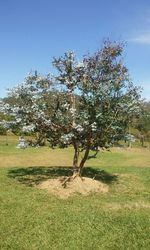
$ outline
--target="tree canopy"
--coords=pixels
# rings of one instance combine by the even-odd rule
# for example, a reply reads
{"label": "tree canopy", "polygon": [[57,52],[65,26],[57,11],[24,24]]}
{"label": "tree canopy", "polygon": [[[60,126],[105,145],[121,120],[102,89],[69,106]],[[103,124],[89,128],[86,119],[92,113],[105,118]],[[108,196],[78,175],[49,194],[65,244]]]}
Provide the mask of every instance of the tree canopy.
{"label": "tree canopy", "polygon": [[[7,105],[7,111],[13,115],[16,122],[22,126],[24,131],[31,131],[38,132],[42,137],[46,137],[53,148],[56,146],[65,147],[72,145],[74,148],[73,167],[74,171],[80,175],[83,167],[89,155],[90,149],[101,147],[108,147],[113,143],[121,138],[132,119],[139,114],[140,108],[140,91],[132,82],[129,77],[128,70],[123,63],[122,56],[124,47],[121,43],[105,41],[101,49],[97,51],[93,54],[84,56],[82,61],[78,61],[74,53],[70,52],[65,53],[63,57],[54,58],[53,65],[57,71],[56,76],[48,75],[43,77],[37,73],[28,75],[25,79],[24,83],[11,90],[9,95],[17,100],[15,104]],[[82,150],[83,157],[79,163],[79,155]]]}

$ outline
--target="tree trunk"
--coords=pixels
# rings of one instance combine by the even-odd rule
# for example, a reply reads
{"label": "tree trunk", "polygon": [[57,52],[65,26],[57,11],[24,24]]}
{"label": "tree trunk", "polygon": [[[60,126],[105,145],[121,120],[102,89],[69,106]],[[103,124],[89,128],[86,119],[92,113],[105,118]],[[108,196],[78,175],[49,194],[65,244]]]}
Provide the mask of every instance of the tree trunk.
{"label": "tree trunk", "polygon": [[73,144],[74,148],[74,152],[73,163],[73,175],[76,173],[78,173],[78,166],[79,152],[79,146],[77,142],[74,142]]}
{"label": "tree trunk", "polygon": [[82,170],[87,159],[89,154],[90,149],[90,145],[88,145],[85,151],[84,157],[82,159],[80,163],[78,173],[79,171],[79,175],[81,175]]}
{"label": "tree trunk", "polygon": [[82,173],[82,170],[86,161],[88,158],[90,150],[91,144],[91,131],[90,131],[87,139],[87,143],[85,153],[80,163],[78,172],[79,174],[80,177]]}
{"label": "tree trunk", "polygon": [[87,139],[87,143],[84,155],[79,165],[78,166],[79,152],[79,143],[76,141],[73,142],[74,149],[75,151],[73,161],[73,177],[75,178],[77,176],[81,176],[81,173],[85,163],[88,157],[90,151],[91,143],[91,131],[90,131]]}

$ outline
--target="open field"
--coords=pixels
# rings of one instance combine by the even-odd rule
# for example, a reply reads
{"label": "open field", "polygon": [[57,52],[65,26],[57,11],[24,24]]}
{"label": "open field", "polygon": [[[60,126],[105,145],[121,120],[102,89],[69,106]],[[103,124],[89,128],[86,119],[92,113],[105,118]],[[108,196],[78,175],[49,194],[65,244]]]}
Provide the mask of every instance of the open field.
{"label": "open field", "polygon": [[109,186],[109,192],[102,194],[93,194],[86,196],[76,195],[66,200],[59,199],[46,191],[36,188],[36,184],[53,177],[71,174],[72,155],[73,153],[72,148],[52,150],[47,147],[35,148],[28,148],[24,150],[18,149],[14,146],[17,142],[15,138],[10,140],[8,144],[4,143],[6,138],[0,144],[0,245],[0,249],[23,250],[52,249],[78,249],[89,250],[94,249],[127,250],[146,250],[150,249],[150,241],[149,237],[150,225],[150,149],[131,148],[133,149],[114,148],[109,152],[100,153],[97,158],[87,161],[87,167],[84,171],[84,176],[92,177],[101,181]]}

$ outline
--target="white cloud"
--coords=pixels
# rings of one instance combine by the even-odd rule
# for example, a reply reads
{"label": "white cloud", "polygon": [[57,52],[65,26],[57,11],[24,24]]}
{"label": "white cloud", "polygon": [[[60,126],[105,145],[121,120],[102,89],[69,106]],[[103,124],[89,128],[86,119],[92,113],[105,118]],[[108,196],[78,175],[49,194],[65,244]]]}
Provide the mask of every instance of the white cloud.
{"label": "white cloud", "polygon": [[133,42],[137,43],[150,45],[150,32],[147,32],[136,36],[133,38],[128,39],[129,42]]}

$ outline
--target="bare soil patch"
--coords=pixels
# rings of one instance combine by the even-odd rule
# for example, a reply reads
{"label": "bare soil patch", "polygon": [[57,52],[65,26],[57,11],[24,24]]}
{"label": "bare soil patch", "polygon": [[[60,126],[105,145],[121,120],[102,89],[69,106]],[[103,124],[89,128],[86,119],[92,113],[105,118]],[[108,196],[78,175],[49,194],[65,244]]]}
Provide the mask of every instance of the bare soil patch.
{"label": "bare soil patch", "polygon": [[104,193],[108,192],[108,185],[102,183],[102,182],[85,177],[82,178],[78,177],[74,178],[76,179],[71,178],[70,181],[68,181],[65,188],[64,188],[62,184],[66,177],[60,177],[62,178],[50,179],[45,181],[38,185],[38,188],[47,190],[51,193],[54,194],[60,198],[65,199],[66,199],[75,194],[78,193],[86,196],[87,195],[94,192],[97,193]]}

